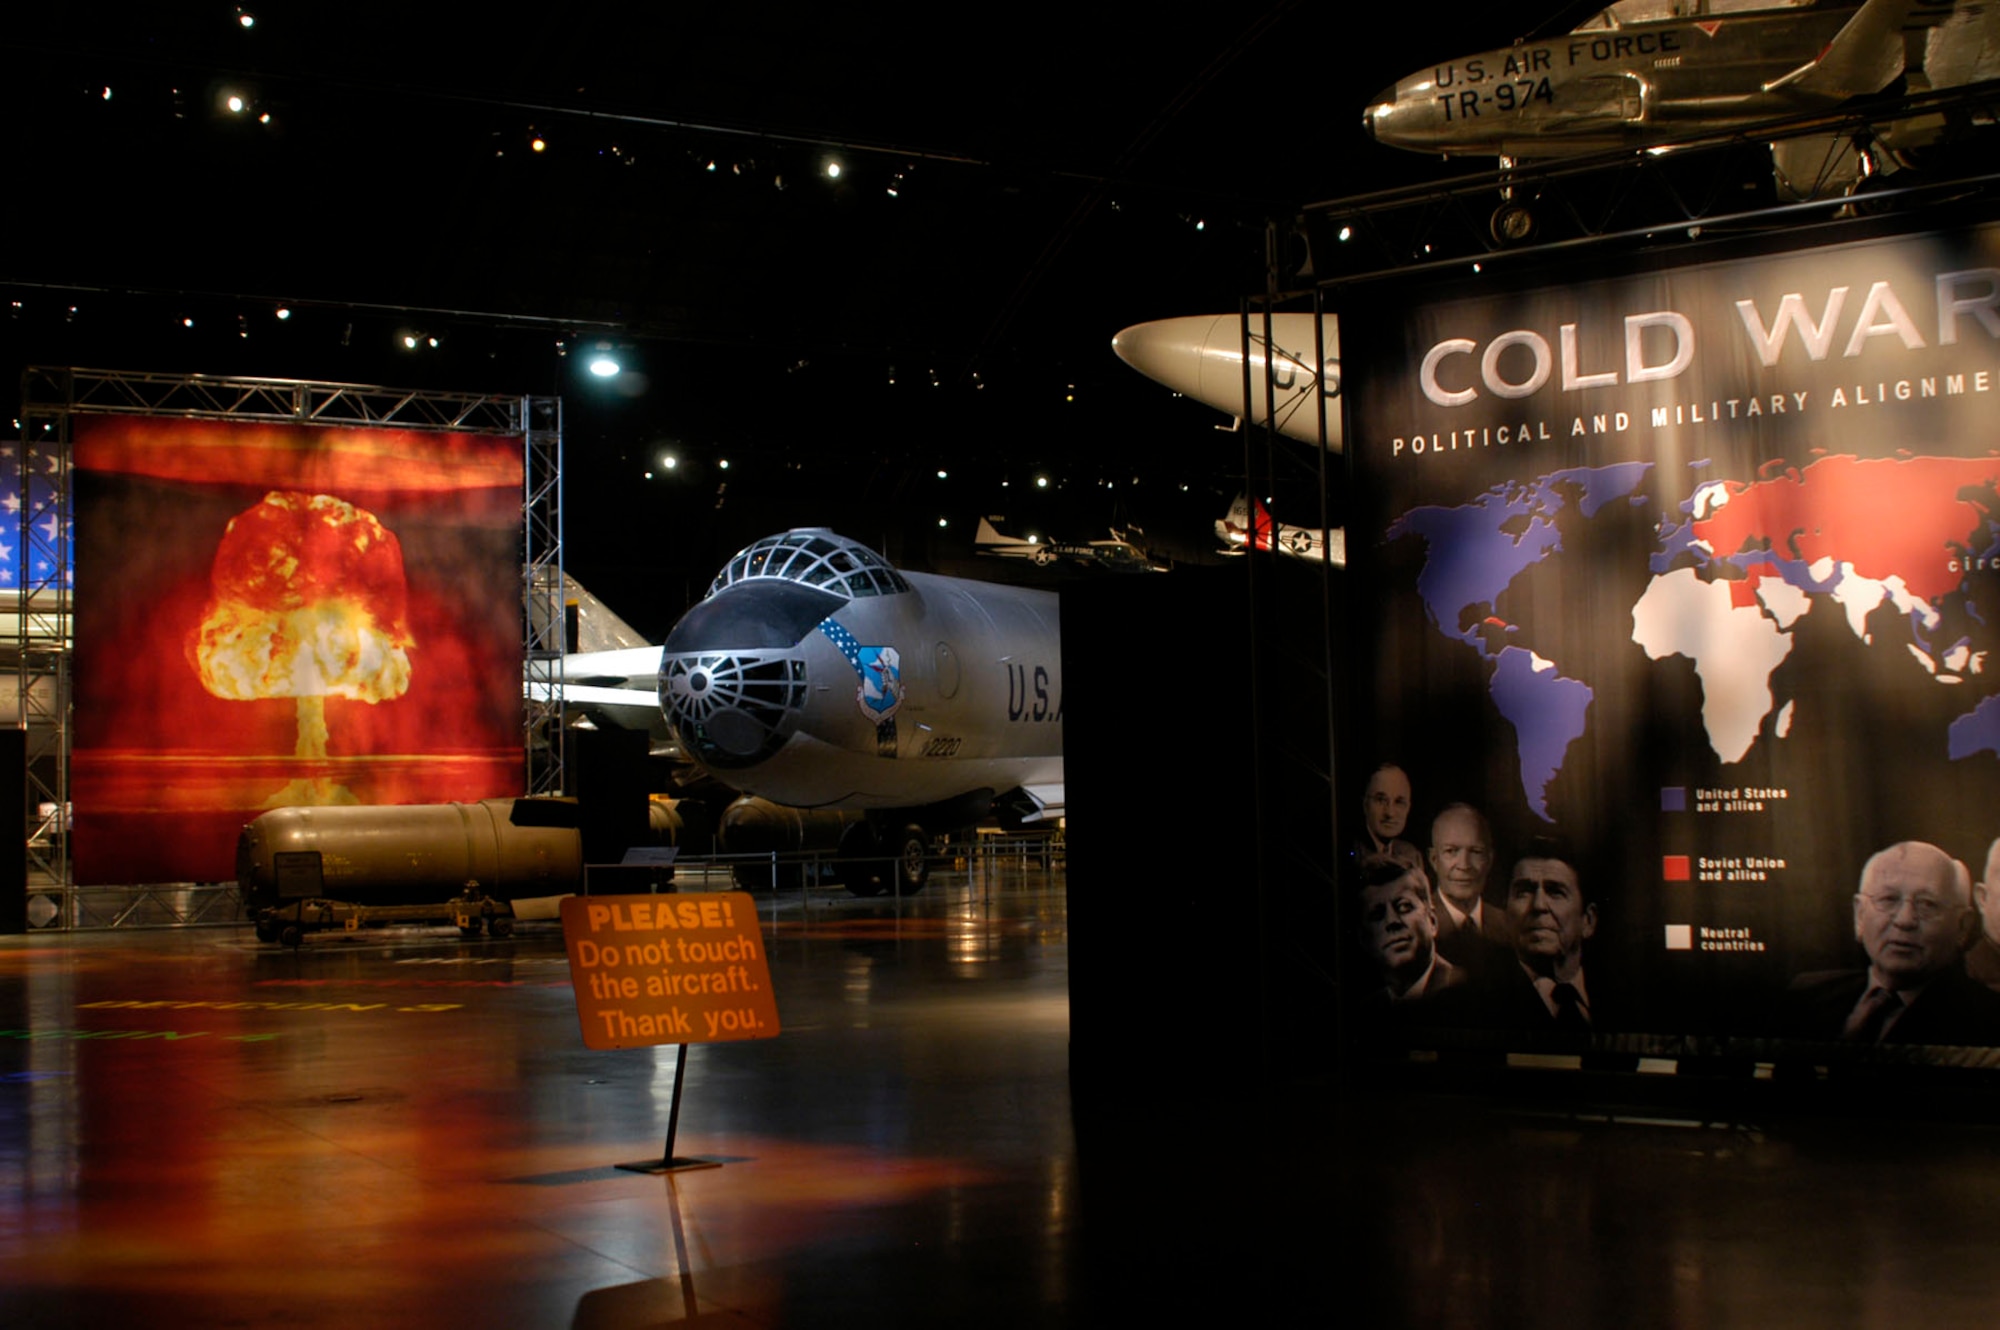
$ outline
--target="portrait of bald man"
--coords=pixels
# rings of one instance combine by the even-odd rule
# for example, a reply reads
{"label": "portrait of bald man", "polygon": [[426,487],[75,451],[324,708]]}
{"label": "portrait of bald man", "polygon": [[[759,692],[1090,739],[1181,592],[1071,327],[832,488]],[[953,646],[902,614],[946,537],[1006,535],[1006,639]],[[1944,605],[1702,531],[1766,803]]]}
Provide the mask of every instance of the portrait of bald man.
{"label": "portrait of bald man", "polygon": [[1973,981],[1966,972],[1963,955],[1978,925],[1967,867],[1934,844],[1907,840],[1878,852],[1865,863],[1852,904],[1856,938],[1868,962],[1865,968],[1809,973],[1798,976],[1773,1008],[1773,1033],[1783,1037],[1858,1044],[1988,1045],[2000,1041],[2000,995]]}
{"label": "portrait of bald man", "polygon": [[1438,950],[1455,964],[1480,970],[1506,959],[1512,948],[1512,933],[1504,909],[1486,898],[1494,857],[1493,837],[1486,817],[1470,804],[1455,803],[1442,810],[1432,821],[1429,860],[1433,870],[1438,907]]}
{"label": "portrait of bald man", "polygon": [[1421,860],[1421,855],[1414,845],[1402,838],[1412,807],[1412,786],[1402,767],[1385,762],[1372,772],[1365,787],[1362,804],[1363,833],[1350,849],[1356,862],[1376,854]]}

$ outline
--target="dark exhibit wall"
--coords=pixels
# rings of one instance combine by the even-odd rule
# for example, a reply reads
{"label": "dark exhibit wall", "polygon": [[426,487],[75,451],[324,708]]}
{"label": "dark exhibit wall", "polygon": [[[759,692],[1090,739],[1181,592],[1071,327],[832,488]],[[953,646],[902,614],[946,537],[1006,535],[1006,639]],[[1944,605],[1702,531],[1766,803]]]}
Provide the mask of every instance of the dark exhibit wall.
{"label": "dark exhibit wall", "polygon": [[238,829],[261,810],[285,806],[440,802],[520,794],[523,781],[519,559],[523,456],[520,436],[294,426],[127,416],[73,418],[76,579],[75,728],[71,759],[76,879],[80,884],[230,880]]}
{"label": "dark exhibit wall", "polygon": [[[1349,530],[1360,733],[1341,807],[1359,809],[1366,772],[1385,760],[1404,767],[1413,793],[1405,840],[1427,849],[1435,815],[1462,800],[1490,820],[1491,868],[1484,890],[1507,977],[1532,936],[1587,974],[1589,1020],[1574,1028],[1598,1048],[1771,1052],[1872,1042],[1852,1021],[1861,986],[1810,1017],[1799,1006],[1815,984],[1909,970],[1906,1019],[1883,1042],[2000,1048],[2000,1006],[1974,984],[1951,1022],[1917,1020],[1965,983],[1952,933],[1962,919],[1947,855],[1979,880],[2000,818],[2000,228],[1887,239],[1476,298],[1401,296],[1343,312],[1355,505]],[[1511,870],[1527,853],[1564,861],[1583,899],[1564,939],[1506,909]],[[1541,1037],[1540,1009],[1511,1008],[1499,983],[1466,985],[1418,1023],[1513,1043]],[[1898,855],[1883,889],[1857,892],[1870,855],[1909,840],[1942,848]]]}

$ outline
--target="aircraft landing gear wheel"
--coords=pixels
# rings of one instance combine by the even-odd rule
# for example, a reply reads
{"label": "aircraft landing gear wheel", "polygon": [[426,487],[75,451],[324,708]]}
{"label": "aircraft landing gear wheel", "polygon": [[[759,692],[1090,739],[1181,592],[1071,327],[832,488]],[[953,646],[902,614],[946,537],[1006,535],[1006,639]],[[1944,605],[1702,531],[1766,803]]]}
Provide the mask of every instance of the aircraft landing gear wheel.
{"label": "aircraft landing gear wheel", "polygon": [[511,936],[513,929],[513,919],[506,917],[497,916],[489,921],[488,928],[490,935],[496,939],[504,939]]}
{"label": "aircraft landing gear wheel", "polygon": [[1499,206],[1492,215],[1489,228],[1493,239],[1503,247],[1524,243],[1531,238],[1535,230],[1535,218],[1529,208],[1522,204],[1510,201]]}
{"label": "aircraft landing gear wheel", "polygon": [[910,895],[921,890],[927,882],[929,867],[929,841],[922,828],[914,825],[905,826],[896,836],[894,866],[897,894]]}

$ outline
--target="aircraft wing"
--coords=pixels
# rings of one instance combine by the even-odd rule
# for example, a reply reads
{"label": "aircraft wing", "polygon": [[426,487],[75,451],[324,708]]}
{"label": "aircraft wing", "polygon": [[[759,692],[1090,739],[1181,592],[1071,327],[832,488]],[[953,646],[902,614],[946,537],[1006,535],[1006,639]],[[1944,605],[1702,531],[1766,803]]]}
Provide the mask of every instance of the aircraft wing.
{"label": "aircraft wing", "polygon": [[1023,825],[1062,818],[1065,814],[1064,783],[1051,783],[1020,787],[1020,792],[1032,806],[1031,810],[1024,812],[1021,818]]}

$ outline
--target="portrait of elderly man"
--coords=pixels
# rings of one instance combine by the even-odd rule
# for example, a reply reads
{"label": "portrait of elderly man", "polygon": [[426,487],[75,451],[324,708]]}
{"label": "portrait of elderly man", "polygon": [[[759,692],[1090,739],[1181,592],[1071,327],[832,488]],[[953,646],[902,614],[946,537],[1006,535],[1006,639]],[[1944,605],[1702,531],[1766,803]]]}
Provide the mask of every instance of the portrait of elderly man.
{"label": "portrait of elderly man", "polygon": [[1968,978],[1962,956],[1978,925],[1967,867],[1933,844],[1909,840],[1880,851],[1865,863],[1853,901],[1855,935],[1868,961],[1866,968],[1803,974],[1794,980],[1774,1008],[1773,1033],[1783,1037],[1864,1044],[1984,1045],[2000,1041],[2000,996]]}
{"label": "portrait of elderly man", "polygon": [[1401,839],[1411,811],[1412,791],[1408,775],[1397,765],[1385,763],[1372,771],[1365,788],[1362,807],[1364,833],[1353,845],[1352,854],[1357,862],[1373,855],[1390,854],[1399,857],[1422,858],[1415,846]]}
{"label": "portrait of elderly man", "polygon": [[1494,858],[1493,839],[1487,819],[1473,806],[1459,802],[1443,809],[1432,822],[1429,860],[1435,875],[1438,910],[1438,949],[1456,965],[1482,970],[1503,961],[1513,939],[1505,912],[1485,897]]}
{"label": "portrait of elderly man", "polygon": [[1359,866],[1359,913],[1363,950],[1373,966],[1370,995],[1376,1001],[1397,1004],[1433,997],[1464,982],[1466,974],[1436,952],[1436,913],[1427,879],[1421,869],[1386,854],[1365,859]]}

